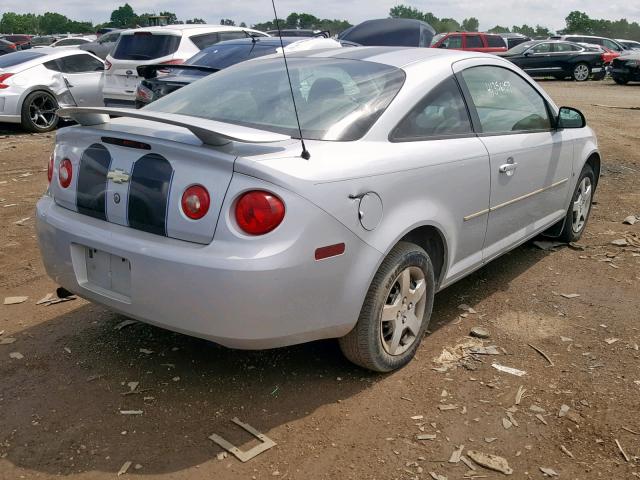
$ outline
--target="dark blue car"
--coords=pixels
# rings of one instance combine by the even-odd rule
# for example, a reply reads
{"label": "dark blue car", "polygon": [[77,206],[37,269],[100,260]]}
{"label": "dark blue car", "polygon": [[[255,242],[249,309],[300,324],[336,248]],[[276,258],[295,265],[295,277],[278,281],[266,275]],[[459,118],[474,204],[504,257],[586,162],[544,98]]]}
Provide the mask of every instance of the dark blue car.
{"label": "dark blue car", "polygon": [[184,86],[218,71],[244,61],[272,54],[278,53],[281,48],[281,39],[287,53],[302,50],[340,48],[340,42],[322,36],[305,38],[297,37],[252,37],[220,42],[203,50],[182,64],[176,65],[145,65],[137,68],[138,75],[145,78],[139,84],[136,91],[136,108],[140,108]]}

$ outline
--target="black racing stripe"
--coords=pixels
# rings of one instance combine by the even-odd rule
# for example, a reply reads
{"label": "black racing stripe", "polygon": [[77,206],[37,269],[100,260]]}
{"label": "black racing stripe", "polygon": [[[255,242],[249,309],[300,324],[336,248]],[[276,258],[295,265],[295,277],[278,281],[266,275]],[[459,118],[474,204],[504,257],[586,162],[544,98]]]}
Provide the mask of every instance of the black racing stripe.
{"label": "black racing stripe", "polygon": [[76,197],[76,204],[79,213],[107,221],[106,214],[106,204],[107,176],[110,166],[112,158],[109,151],[101,144],[93,144],[85,150],[81,158],[79,167]]}
{"label": "black racing stripe", "polygon": [[147,154],[136,161],[131,175],[128,205],[128,221],[130,227],[147,232],[166,236],[166,217],[168,198],[173,170],[170,163],[163,156],[156,154]]}

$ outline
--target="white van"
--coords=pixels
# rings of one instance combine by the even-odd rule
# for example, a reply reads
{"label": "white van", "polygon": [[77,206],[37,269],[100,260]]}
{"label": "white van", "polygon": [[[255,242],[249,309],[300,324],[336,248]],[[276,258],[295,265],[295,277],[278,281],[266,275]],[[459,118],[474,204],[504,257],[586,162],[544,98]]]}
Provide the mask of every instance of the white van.
{"label": "white van", "polygon": [[103,97],[106,106],[117,107],[134,107],[136,87],[140,79],[135,68],[142,65],[164,63],[169,64],[180,64],[203,49],[221,41],[255,36],[264,37],[269,35],[262,32],[245,28],[216,25],[200,25],[175,25],[134,29],[123,32],[115,48],[106,58]]}

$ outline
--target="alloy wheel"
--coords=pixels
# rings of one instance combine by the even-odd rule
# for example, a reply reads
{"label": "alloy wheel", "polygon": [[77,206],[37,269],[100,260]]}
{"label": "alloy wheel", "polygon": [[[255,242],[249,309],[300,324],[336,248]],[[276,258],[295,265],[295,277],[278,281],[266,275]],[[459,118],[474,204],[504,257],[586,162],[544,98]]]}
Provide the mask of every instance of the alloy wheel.
{"label": "alloy wheel", "polygon": [[584,64],[580,64],[576,66],[574,70],[574,74],[575,80],[580,81],[584,81],[588,79],[589,75],[589,67]]}
{"label": "alloy wheel", "polygon": [[578,188],[573,204],[572,213],[573,214],[572,227],[574,233],[578,233],[583,229],[588,217],[591,206],[592,192],[592,184],[589,177],[584,177]]}
{"label": "alloy wheel", "polygon": [[395,279],[387,295],[386,301],[381,313],[380,320],[381,325],[380,332],[383,348],[390,355],[395,356],[400,355],[407,351],[418,338],[424,316],[426,301],[426,279],[423,271],[417,267],[407,267]]}
{"label": "alloy wheel", "polygon": [[56,117],[57,105],[54,98],[50,95],[46,93],[42,93],[33,97],[29,105],[29,115],[32,122],[38,129],[48,129],[55,123]]}

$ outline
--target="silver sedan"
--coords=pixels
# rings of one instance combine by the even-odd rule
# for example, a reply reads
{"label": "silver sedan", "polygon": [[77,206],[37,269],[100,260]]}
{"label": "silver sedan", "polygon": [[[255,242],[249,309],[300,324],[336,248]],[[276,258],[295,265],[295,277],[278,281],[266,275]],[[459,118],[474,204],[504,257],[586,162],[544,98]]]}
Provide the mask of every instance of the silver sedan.
{"label": "silver sedan", "polygon": [[44,47],[42,48],[25,50],[5,55],[0,58],[0,122],[20,123],[25,130],[33,132],[45,132],[56,128],[59,119],[55,111],[60,107],[78,106],[87,107],[102,106],[102,83],[104,64],[100,59],[89,53],[74,49]]}
{"label": "silver sedan", "polygon": [[136,319],[236,348],[262,349],[336,337],[349,360],[374,371],[389,371],[405,365],[414,355],[430,321],[435,293],[540,233],[568,241],[578,240],[585,229],[600,171],[600,158],[595,137],[579,110],[557,106],[539,86],[511,62],[490,55],[432,49],[366,47],[301,53],[289,56],[291,90],[281,58],[260,59],[237,65],[185,87],[141,110],[72,108],[64,112],[82,125],[60,129],[49,169],[50,189],[37,205],[37,233],[47,273],[66,289]]}

